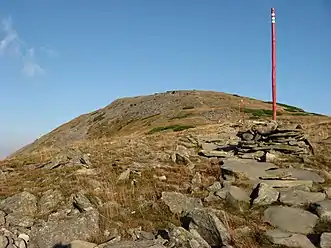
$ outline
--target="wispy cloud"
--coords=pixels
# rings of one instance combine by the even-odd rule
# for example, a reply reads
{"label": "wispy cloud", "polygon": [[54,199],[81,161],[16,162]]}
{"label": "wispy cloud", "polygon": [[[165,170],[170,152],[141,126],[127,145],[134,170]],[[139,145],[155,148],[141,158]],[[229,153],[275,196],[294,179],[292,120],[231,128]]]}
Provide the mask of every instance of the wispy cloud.
{"label": "wispy cloud", "polygon": [[47,55],[51,57],[55,57],[59,56],[58,52],[52,49],[48,46],[44,46],[40,47],[40,50]]}
{"label": "wispy cloud", "polygon": [[35,76],[44,74],[44,70],[36,61],[34,48],[31,48],[27,50],[26,55],[23,56],[23,64],[22,73],[27,76],[29,77],[33,77]]}
{"label": "wispy cloud", "polygon": [[[45,73],[45,69],[38,63],[38,59],[36,55],[36,50],[33,46],[29,46],[19,35],[16,29],[13,27],[12,18],[9,16],[1,21],[0,38],[0,55],[5,56],[16,56],[22,64],[22,68],[21,71],[25,76],[30,77],[34,77]],[[46,46],[44,46],[37,49],[45,53],[49,56],[53,57],[57,55],[55,51],[51,49]]]}

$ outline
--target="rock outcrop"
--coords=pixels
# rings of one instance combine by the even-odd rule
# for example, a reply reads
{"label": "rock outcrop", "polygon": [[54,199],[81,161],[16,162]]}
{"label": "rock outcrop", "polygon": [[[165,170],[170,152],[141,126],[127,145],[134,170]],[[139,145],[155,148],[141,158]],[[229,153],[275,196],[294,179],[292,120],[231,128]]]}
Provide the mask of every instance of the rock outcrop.
{"label": "rock outcrop", "polygon": [[303,129],[298,125],[292,127],[284,126],[280,126],[275,122],[260,122],[257,124],[253,124],[249,129],[239,131],[237,134],[240,140],[226,144],[216,140],[209,142],[202,142],[200,145],[200,154],[207,157],[217,157],[226,158],[234,156],[245,159],[254,159],[264,161],[269,161],[271,162],[278,159],[282,159],[284,154],[287,156],[292,155],[290,156],[300,157],[304,155],[314,154],[313,148],[309,141],[306,137]]}

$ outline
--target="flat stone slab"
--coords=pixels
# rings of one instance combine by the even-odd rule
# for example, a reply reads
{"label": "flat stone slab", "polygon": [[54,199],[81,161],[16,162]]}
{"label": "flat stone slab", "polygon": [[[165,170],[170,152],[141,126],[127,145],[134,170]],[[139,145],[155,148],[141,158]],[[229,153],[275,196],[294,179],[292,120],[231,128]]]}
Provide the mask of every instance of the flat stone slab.
{"label": "flat stone slab", "polygon": [[255,180],[259,179],[259,178],[267,175],[267,170],[272,169],[276,169],[279,167],[271,163],[263,162],[259,162],[255,160],[251,159],[239,160],[241,159],[227,159],[229,160],[224,160],[224,164],[220,167],[223,171],[228,173],[237,175],[239,177],[241,175],[251,180]]}
{"label": "flat stone slab", "polygon": [[305,187],[312,188],[313,184],[313,181],[309,180],[264,180],[260,181],[274,188],[283,188],[300,187]]}
{"label": "flat stone slab", "polygon": [[316,173],[312,171],[302,169],[290,168],[278,168],[280,169],[270,170],[268,171],[267,175],[269,176],[273,176],[275,177],[285,175],[287,176],[292,175],[290,176],[298,180],[310,180],[314,182],[315,183],[324,183],[325,181],[325,179]]}
{"label": "flat stone slab", "polygon": [[310,204],[319,202],[324,200],[326,196],[325,193],[313,192],[309,192],[301,190],[293,189],[289,189],[291,190],[284,191],[280,193],[280,196],[279,201],[284,204],[301,207],[302,206],[308,205]]}
{"label": "flat stone slab", "polygon": [[306,235],[312,233],[314,228],[316,225],[318,220],[318,216],[307,211],[299,208],[288,207],[284,206],[271,206],[265,210],[264,215],[265,221],[272,225],[272,226],[276,227],[285,232],[295,233],[302,234]]}
{"label": "flat stone slab", "polygon": [[266,236],[270,242],[271,241],[274,244],[288,247],[292,248],[296,247],[301,248],[315,248],[315,247],[308,238],[304,235],[300,234],[296,234],[284,232],[278,229],[273,229],[275,230],[267,230],[266,232]]}

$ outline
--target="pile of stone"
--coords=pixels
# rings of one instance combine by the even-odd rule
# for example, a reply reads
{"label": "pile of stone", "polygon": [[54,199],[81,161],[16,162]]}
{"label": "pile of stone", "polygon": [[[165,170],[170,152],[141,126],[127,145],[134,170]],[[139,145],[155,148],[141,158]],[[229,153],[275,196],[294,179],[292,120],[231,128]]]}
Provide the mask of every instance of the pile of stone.
{"label": "pile of stone", "polygon": [[275,122],[271,122],[267,123],[263,122],[256,122],[251,127],[241,130],[237,134],[238,140],[229,144],[222,144],[222,142],[214,142],[207,144],[203,141],[200,145],[202,149],[200,154],[209,157],[223,157],[223,158],[236,156],[242,158],[261,160],[273,160],[270,158],[279,155],[290,155],[297,156],[313,154],[313,149],[304,132],[304,131],[300,125],[290,126],[280,125]]}

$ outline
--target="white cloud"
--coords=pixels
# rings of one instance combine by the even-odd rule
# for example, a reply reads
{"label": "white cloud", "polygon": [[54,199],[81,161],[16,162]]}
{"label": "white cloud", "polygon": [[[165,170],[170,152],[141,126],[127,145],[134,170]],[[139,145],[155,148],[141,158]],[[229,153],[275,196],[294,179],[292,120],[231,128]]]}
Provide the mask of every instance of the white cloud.
{"label": "white cloud", "polygon": [[59,56],[58,52],[52,49],[47,46],[44,46],[40,47],[40,50],[44,53],[51,57],[55,57]]}
{"label": "white cloud", "polygon": [[23,60],[23,64],[22,73],[25,75],[29,77],[33,77],[35,76],[44,74],[44,70],[36,61],[34,48],[30,48],[29,50],[28,48],[26,55],[22,58]]}
{"label": "white cloud", "polygon": [[[9,56],[13,55],[19,58],[19,59],[23,65],[21,71],[24,75],[28,77],[32,77],[44,74],[45,72],[41,65],[37,62],[37,58],[35,52],[36,51],[34,47],[29,47],[20,37],[17,31],[14,29],[11,17],[10,16],[1,21],[0,38],[0,56],[5,56],[9,55]],[[57,55],[56,51],[51,49],[46,46],[44,46],[37,49],[47,54],[48,56],[53,57]]]}

